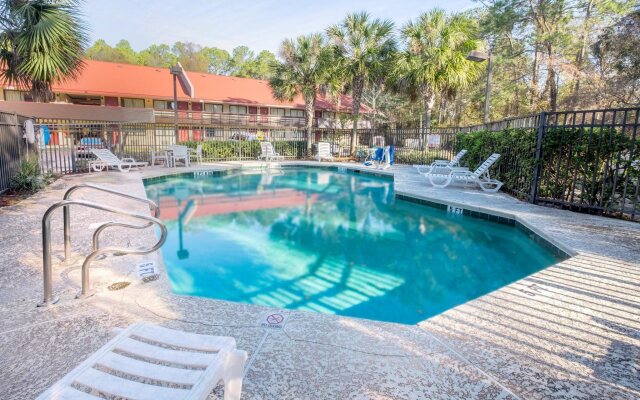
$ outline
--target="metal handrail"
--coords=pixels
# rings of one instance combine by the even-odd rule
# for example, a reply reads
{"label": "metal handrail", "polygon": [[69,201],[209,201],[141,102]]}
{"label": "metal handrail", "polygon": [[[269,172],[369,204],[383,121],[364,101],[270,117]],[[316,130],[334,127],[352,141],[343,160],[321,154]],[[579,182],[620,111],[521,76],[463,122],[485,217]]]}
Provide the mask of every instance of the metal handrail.
{"label": "metal handrail", "polygon": [[[156,203],[148,199],[132,195],[111,189],[92,184],[83,183],[74,186],[67,190],[62,200],[69,200],[72,194],[78,190],[84,188],[96,190],[108,193],[129,199],[145,203],[147,203],[153,211],[155,219],[159,217],[160,209]],[[69,261],[71,254],[71,243],[70,212],[69,207],[64,207],[63,213],[64,227],[64,245],[65,261]],[[154,223],[149,223],[144,228],[149,227]],[[100,231],[106,229],[101,226]]]}
{"label": "metal handrail", "polygon": [[[131,254],[141,255],[150,253],[160,248],[165,242],[167,235],[167,229],[163,222],[154,217],[147,216],[116,208],[86,201],[76,200],[63,200],[50,206],[44,214],[42,220],[43,256],[43,267],[44,299],[40,306],[44,306],[56,303],[58,299],[53,297],[52,286],[51,233],[51,223],[50,219],[53,212],[57,209],[61,207],[67,208],[72,205],[78,205],[109,212],[116,214],[144,220],[159,226],[161,230],[161,237],[155,245],[148,249],[132,249],[112,247],[102,248],[104,249],[95,248],[91,254],[84,260],[82,267],[82,292],[76,297],[83,297],[89,295],[89,265],[97,256],[108,253]],[[108,223],[101,226],[102,230],[109,226],[114,226],[118,223]],[[94,241],[98,238],[94,232]],[[129,227],[139,227],[132,225]]]}
{"label": "metal handrail", "polygon": [[92,239],[92,247],[94,251],[99,249],[99,237],[102,232],[106,229],[110,227],[121,227],[140,230],[151,227],[154,223],[152,221],[140,226],[119,222],[106,222],[100,226],[94,231]]}

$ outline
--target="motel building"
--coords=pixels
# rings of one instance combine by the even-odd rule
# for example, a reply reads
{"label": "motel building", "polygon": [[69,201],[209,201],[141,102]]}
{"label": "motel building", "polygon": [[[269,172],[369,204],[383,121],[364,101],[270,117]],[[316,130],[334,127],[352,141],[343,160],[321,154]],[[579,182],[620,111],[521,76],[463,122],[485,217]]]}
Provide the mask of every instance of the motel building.
{"label": "motel building", "polygon": [[[274,99],[268,81],[186,71],[181,66],[177,81],[177,120],[174,105],[174,91],[173,76],[168,68],[162,68],[88,60],[79,77],[54,86],[55,101],[48,103],[33,103],[28,92],[3,83],[0,110],[34,117],[41,123],[49,123],[52,129],[52,144],[76,142],[79,137],[93,134],[85,132],[94,124],[114,123],[155,123],[155,130],[165,129],[170,137],[178,122],[180,141],[192,140],[243,139],[260,137],[301,138],[304,134],[305,120],[304,101],[300,95],[291,102]],[[317,137],[324,129],[352,129],[350,118],[351,98],[343,96],[337,101],[332,101],[320,94],[316,102],[313,124]],[[370,126],[366,116],[367,109],[363,106],[359,128],[366,128]],[[76,127],[83,126],[79,135]]]}

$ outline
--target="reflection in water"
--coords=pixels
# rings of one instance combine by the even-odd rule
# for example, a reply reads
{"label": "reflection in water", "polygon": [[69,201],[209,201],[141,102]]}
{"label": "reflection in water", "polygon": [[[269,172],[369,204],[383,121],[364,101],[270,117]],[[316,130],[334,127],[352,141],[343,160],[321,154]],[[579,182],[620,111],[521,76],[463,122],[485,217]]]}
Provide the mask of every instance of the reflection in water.
{"label": "reflection in water", "polygon": [[163,252],[174,291],[178,293],[294,309],[300,309],[405,323],[415,323],[523,277],[555,262],[554,256],[515,228],[463,216],[449,216],[444,211],[393,199],[393,182],[382,178],[340,173],[319,169],[285,169],[276,173],[246,172],[220,176],[199,176],[183,175],[146,181],[148,196],[157,201],[170,233]]}

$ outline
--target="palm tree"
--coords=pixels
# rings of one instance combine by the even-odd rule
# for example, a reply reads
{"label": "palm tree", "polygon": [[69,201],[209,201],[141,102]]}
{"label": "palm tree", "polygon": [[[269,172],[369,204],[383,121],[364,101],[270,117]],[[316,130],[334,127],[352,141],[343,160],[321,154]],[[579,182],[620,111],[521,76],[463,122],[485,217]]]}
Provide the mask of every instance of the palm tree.
{"label": "palm tree", "polygon": [[82,60],[87,42],[87,32],[84,22],[80,19],[79,0],[2,0],[0,4],[0,61],[4,66],[0,75],[6,81],[23,88],[28,88],[36,101],[50,101],[53,97],[51,85],[77,76],[83,66]]}
{"label": "palm tree", "polygon": [[288,39],[282,42],[279,52],[282,62],[277,62],[272,65],[272,78],[268,81],[275,98],[282,101],[291,101],[298,95],[302,95],[305,105],[307,141],[308,151],[311,146],[312,125],[317,95],[321,90],[328,80],[328,74],[331,63],[331,51],[326,45],[324,37],[320,34],[311,34],[292,39]]}
{"label": "palm tree", "polygon": [[390,20],[371,19],[369,14],[365,12],[360,12],[347,15],[341,23],[331,26],[327,30],[327,34],[333,45],[337,57],[337,63],[344,71],[352,97],[352,110],[353,124],[350,151],[353,156],[355,149],[362,94],[371,77],[373,71],[380,70],[379,65],[384,63],[394,54],[396,46],[393,33],[394,25]]}
{"label": "palm tree", "polygon": [[476,24],[472,19],[462,14],[456,14],[448,15],[444,10],[435,9],[421,15],[415,22],[410,22],[401,30],[401,35],[405,43],[405,50],[398,55],[394,72],[399,88],[421,99],[424,105],[424,127],[426,131],[430,126],[431,115],[437,93],[445,97],[451,97],[458,91],[467,87],[478,79],[482,66],[466,59],[469,51],[477,49],[479,42],[476,35]]}

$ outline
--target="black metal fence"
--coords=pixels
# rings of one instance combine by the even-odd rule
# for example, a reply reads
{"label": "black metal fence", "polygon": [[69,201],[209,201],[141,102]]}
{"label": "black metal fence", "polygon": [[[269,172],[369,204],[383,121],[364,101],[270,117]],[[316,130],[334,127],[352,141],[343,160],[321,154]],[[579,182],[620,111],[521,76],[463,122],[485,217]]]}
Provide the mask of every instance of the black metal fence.
{"label": "black metal fence", "polygon": [[519,198],[536,204],[547,205],[578,211],[640,221],[640,139],[639,124],[640,108],[591,110],[547,113],[480,126],[463,128],[457,136],[457,147],[470,149],[466,159],[467,165],[474,166],[494,151],[503,155],[492,171],[496,178],[504,182],[504,190]]}
{"label": "black metal fence", "polygon": [[640,137],[639,126],[640,108],[633,109],[595,110],[572,112],[542,113],[540,120],[536,153],[536,166],[531,195],[533,201],[539,204],[548,204],[578,211],[623,217],[635,220],[640,219],[639,191],[640,187]]}
{"label": "black metal fence", "polygon": [[18,170],[21,162],[26,155],[26,144],[22,139],[24,118],[15,114],[0,112],[0,194],[8,189],[11,179]]}
{"label": "black metal fence", "polygon": [[399,163],[429,163],[436,159],[451,158],[456,149],[456,130],[452,128],[432,129],[428,132],[417,129],[396,130],[380,129],[358,129],[354,138],[352,130],[314,128],[309,139],[305,129],[261,129],[188,124],[178,125],[177,136],[174,124],[151,123],[110,123],[73,121],[39,120],[36,128],[48,132],[46,137],[41,139],[41,166],[44,171],[60,174],[87,172],[89,163],[92,159],[91,148],[102,147],[108,148],[120,157],[132,157],[140,161],[151,161],[153,152],[165,149],[170,145],[178,143],[194,148],[202,145],[202,159],[206,162],[244,160],[256,160],[260,154],[260,141],[267,140],[273,143],[276,152],[288,159],[304,159],[314,156],[317,142],[329,142],[334,157],[345,159],[355,155],[357,159],[363,159],[376,147],[393,145],[395,149],[395,160]]}
{"label": "black metal fence", "polygon": [[[616,109],[544,113],[468,127],[417,129],[359,129],[354,137],[351,130],[314,128],[309,138],[305,129],[286,127],[266,129],[218,126],[191,123],[175,125],[167,123],[109,123],[90,121],[39,120],[36,126],[40,139],[39,148],[41,168],[45,171],[60,174],[88,172],[92,147],[107,147],[120,157],[128,156],[143,161],[151,161],[151,154],[178,142],[193,148],[202,145],[203,161],[255,160],[260,154],[260,141],[267,140],[273,143],[276,151],[288,159],[305,159],[315,154],[315,147],[318,142],[330,142],[333,156],[345,159],[355,157],[361,161],[376,147],[393,145],[396,164],[428,164],[437,159],[449,159],[462,148],[469,150],[462,164],[474,169],[492,153],[500,153],[502,157],[491,171],[493,177],[504,182],[503,190],[523,200],[539,204],[640,221],[640,135],[638,131],[640,108]],[[20,162],[23,118],[11,114],[0,114],[0,191],[7,186],[9,178]]]}

